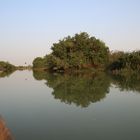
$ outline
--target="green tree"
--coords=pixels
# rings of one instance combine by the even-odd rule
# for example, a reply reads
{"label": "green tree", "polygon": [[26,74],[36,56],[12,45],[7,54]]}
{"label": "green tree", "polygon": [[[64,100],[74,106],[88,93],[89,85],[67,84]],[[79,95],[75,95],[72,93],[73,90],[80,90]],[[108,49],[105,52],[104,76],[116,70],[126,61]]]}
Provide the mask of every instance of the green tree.
{"label": "green tree", "polygon": [[120,52],[116,52],[111,54],[110,57],[110,61],[109,70],[114,71],[114,70],[125,71],[123,70],[135,71],[139,72],[140,70],[140,51],[135,51],[133,52],[128,52],[130,53],[126,52],[128,53]]}
{"label": "green tree", "polygon": [[[79,34],[75,34],[73,37],[69,36],[61,40],[57,43],[54,43],[51,49],[52,49],[52,53],[44,57],[45,62],[44,67],[50,70],[60,71],[61,70],[66,71],[71,69],[80,70],[78,69],[89,68],[103,68],[107,65],[109,58],[109,50],[105,43],[100,40],[95,38],[96,37],[90,37],[87,33],[83,32]],[[33,67],[36,67],[36,63],[33,62]],[[41,62],[38,61],[40,64],[42,61]],[[39,66],[38,62],[37,65],[38,66]]]}
{"label": "green tree", "polygon": [[33,62],[33,66],[35,69],[38,68],[44,68],[45,66],[45,59],[40,57],[36,57],[38,58],[35,58]]}
{"label": "green tree", "polygon": [[8,62],[0,61],[0,71],[12,71],[16,69],[16,67]]}

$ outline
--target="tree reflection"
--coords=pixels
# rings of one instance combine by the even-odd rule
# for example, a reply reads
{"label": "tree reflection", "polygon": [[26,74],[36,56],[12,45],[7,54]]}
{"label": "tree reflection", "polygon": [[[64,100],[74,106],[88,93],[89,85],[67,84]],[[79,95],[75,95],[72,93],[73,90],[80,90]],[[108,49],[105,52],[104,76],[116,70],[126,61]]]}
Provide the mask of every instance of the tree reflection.
{"label": "tree reflection", "polygon": [[14,71],[0,71],[0,78],[2,78],[10,76]]}
{"label": "tree reflection", "polygon": [[47,81],[46,84],[48,86],[54,89],[52,93],[55,99],[59,99],[62,102],[64,102],[68,104],[72,104],[73,103],[77,105],[78,106],[84,107],[88,107],[90,103],[94,103],[95,102],[100,101],[105,98],[107,93],[109,92],[110,82],[109,78],[106,74],[102,73],[98,74],[99,75],[91,74],[74,74],[70,75],[66,74],[63,75],[59,74],[53,74],[42,72],[34,72],[34,75],[35,79],[39,80],[43,80],[43,79]]}
{"label": "tree reflection", "polygon": [[0,140],[13,140],[13,139],[9,130],[6,126],[5,122],[0,116]]}
{"label": "tree reflection", "polygon": [[114,84],[118,87],[123,91],[123,90],[140,92],[140,74],[134,73],[136,74],[122,75],[111,75],[113,84]]}

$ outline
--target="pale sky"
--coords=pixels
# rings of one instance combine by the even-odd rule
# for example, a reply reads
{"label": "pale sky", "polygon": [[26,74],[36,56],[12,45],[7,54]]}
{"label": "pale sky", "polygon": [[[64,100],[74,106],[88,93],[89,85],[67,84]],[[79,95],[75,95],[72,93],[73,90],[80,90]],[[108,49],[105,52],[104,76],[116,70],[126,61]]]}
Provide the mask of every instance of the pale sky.
{"label": "pale sky", "polygon": [[8,61],[16,65],[24,65],[25,61],[28,64],[32,64],[33,59],[38,56],[43,56],[50,53],[50,49],[53,43],[57,42],[64,37],[77,33],[84,32],[88,32],[92,36],[94,36],[104,41],[108,47],[112,50],[122,50],[127,51],[140,49],[140,0],[0,0],[0,60]]}

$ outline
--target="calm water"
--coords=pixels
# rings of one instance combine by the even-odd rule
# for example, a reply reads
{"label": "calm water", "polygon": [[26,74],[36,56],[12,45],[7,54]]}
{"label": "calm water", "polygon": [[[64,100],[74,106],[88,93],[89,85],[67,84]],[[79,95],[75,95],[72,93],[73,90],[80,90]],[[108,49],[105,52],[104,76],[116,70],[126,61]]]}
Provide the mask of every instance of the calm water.
{"label": "calm water", "polygon": [[[78,75],[63,75],[43,73],[34,73],[31,71],[17,71],[7,76],[3,73],[0,73],[0,113],[1,117],[0,122],[0,127],[4,127],[8,131],[7,133],[15,140],[95,140],[140,140],[140,78],[136,75],[127,77],[117,76],[113,77],[102,74],[98,74],[94,75],[90,74]],[[10,137],[3,139],[0,133],[0,140],[10,140]]]}

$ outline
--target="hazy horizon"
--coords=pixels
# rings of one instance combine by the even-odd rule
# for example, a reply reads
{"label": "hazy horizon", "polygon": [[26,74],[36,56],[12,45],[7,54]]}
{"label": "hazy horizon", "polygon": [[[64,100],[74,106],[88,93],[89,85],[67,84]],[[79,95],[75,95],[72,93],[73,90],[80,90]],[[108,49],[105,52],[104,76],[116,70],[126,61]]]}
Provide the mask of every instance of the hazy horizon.
{"label": "hazy horizon", "polygon": [[32,64],[33,59],[39,56],[43,56],[51,52],[50,47],[51,49],[52,44],[69,35],[73,36],[75,33],[86,32],[95,37],[103,40],[110,49],[111,50],[118,50],[129,51],[136,50],[140,49],[140,38],[139,40],[140,32],[140,27],[139,29],[140,21],[140,0],[120,0],[116,1],[110,0],[72,0],[68,1],[62,0],[19,0],[5,0],[7,1],[0,0],[0,60],[8,61],[16,65],[23,65],[27,62],[27,65]]}

